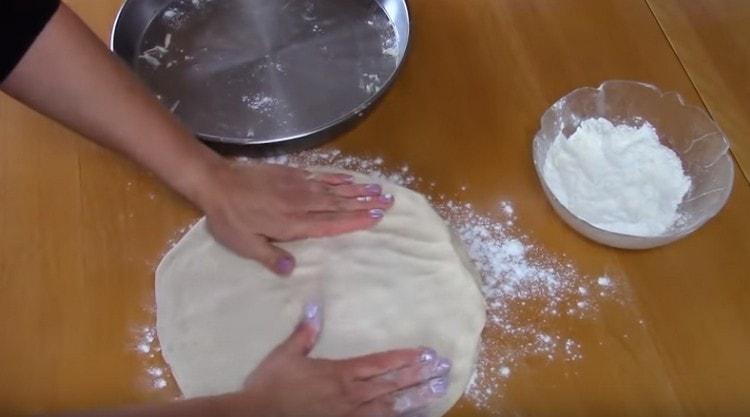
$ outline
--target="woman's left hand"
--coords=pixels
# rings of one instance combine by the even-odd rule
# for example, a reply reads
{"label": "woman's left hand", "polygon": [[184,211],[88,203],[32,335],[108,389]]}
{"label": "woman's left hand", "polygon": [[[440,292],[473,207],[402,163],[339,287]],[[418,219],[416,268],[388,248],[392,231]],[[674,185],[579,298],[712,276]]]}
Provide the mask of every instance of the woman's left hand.
{"label": "woman's left hand", "polygon": [[356,184],[350,175],[335,173],[312,173],[305,170],[278,165],[221,162],[212,172],[197,204],[206,213],[209,229],[217,240],[241,256],[257,260],[278,274],[285,275],[291,273],[295,265],[293,256],[271,242],[284,241],[340,234],[373,227],[383,217],[384,212],[393,205],[393,195],[382,194],[382,188],[376,184]]}

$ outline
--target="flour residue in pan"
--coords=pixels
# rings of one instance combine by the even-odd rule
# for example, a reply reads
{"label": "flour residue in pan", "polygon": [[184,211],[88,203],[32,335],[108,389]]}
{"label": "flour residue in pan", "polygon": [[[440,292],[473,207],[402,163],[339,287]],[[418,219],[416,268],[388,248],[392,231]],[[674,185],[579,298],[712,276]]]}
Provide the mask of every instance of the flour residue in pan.
{"label": "flour residue in pan", "polygon": [[[270,2],[235,0],[176,0],[161,10],[146,29],[133,57],[128,57],[137,73],[168,108],[180,101],[173,113],[196,133],[204,138],[241,143],[277,140],[307,136],[329,128],[362,112],[390,84],[401,62],[408,36],[402,35],[376,0],[345,2],[334,0],[285,0]],[[251,99],[259,93],[271,100],[254,109]],[[283,103],[283,109],[272,109],[270,103]],[[399,27],[408,27],[408,22],[401,22]]]}

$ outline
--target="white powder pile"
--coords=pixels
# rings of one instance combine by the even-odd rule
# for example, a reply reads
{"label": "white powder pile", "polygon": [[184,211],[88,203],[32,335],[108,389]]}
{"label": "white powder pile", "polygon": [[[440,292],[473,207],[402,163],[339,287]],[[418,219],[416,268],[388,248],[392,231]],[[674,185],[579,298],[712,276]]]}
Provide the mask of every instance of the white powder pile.
{"label": "white powder pile", "polygon": [[[482,289],[488,309],[488,318],[475,374],[465,393],[465,398],[485,415],[500,415],[501,411],[495,407],[514,375],[522,372],[529,362],[550,363],[556,361],[570,362],[582,359],[585,347],[557,324],[561,319],[574,320],[595,320],[602,300],[626,300],[618,281],[608,276],[592,277],[579,274],[571,262],[547,252],[540,246],[533,243],[515,228],[517,212],[510,201],[499,201],[494,210],[486,214],[478,213],[471,204],[461,201],[461,194],[469,188],[463,185],[454,195],[428,197],[437,210],[453,228],[464,243],[482,278]],[[393,170],[385,169],[383,157],[365,158],[346,155],[337,150],[317,150],[264,159],[263,162],[301,167],[318,166],[347,169],[386,179],[400,185],[429,192],[435,188],[436,184],[415,176],[407,165]],[[154,389],[166,386],[167,375],[152,369],[157,365],[147,362]],[[139,338],[136,349],[144,355],[152,355],[155,349],[151,345],[152,337],[147,333],[146,340]],[[240,162],[253,163],[258,162],[241,156]],[[175,236],[173,243],[179,240],[179,236]]]}
{"label": "white powder pile", "polygon": [[561,133],[555,140],[548,151],[543,170],[545,181],[558,200],[575,215],[602,229],[623,234],[642,236],[658,236],[668,230],[679,218],[678,207],[691,185],[691,179],[685,175],[680,159],[672,150],[661,144],[654,128],[647,122],[638,128],[625,125],[614,125],[603,117],[584,120],[576,131],[567,140]]}

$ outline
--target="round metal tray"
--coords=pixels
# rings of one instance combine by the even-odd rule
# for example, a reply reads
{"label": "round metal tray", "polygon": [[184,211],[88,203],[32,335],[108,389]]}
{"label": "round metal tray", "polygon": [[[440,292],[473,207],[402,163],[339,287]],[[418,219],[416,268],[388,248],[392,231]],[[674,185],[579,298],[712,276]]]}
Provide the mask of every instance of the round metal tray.
{"label": "round metal tray", "polygon": [[254,144],[283,142],[319,134],[359,115],[381,95],[393,80],[404,58],[409,38],[409,17],[405,0],[127,0],[120,10],[112,31],[111,49],[128,63],[161,101],[198,136],[209,141],[238,144]]}

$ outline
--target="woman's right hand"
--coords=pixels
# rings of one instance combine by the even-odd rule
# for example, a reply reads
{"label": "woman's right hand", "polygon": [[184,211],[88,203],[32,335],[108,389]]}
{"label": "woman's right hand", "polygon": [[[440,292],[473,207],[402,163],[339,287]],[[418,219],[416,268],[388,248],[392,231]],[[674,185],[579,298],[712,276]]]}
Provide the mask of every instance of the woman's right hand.
{"label": "woman's right hand", "polygon": [[431,349],[408,349],[392,351],[343,360],[312,359],[307,356],[314,346],[322,325],[322,313],[320,305],[308,304],[304,310],[303,319],[289,338],[273,350],[247,379],[244,390],[231,396],[227,404],[229,415],[242,416],[286,417],[393,417],[420,416],[424,408],[447,393],[451,361],[440,357]]}

